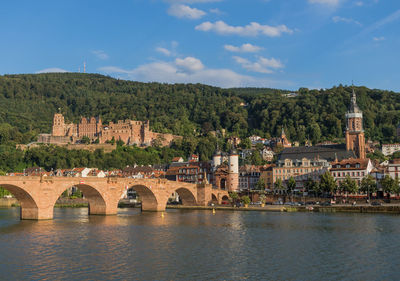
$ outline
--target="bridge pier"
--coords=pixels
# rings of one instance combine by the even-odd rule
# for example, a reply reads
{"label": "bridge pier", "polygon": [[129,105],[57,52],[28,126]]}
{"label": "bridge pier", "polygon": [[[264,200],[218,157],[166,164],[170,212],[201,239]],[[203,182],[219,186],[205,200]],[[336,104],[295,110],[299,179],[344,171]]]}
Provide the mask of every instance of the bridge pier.
{"label": "bridge pier", "polygon": [[89,202],[89,215],[117,215],[117,211],[118,207],[117,205],[113,206],[106,206],[102,204],[90,204]]}
{"label": "bridge pier", "polygon": [[148,202],[142,202],[141,211],[152,212],[158,212],[165,211],[166,209],[166,203],[164,204]]}
{"label": "bridge pier", "polygon": [[53,207],[40,208],[36,207],[25,207],[21,206],[20,213],[20,218],[23,220],[44,220],[53,219]]}

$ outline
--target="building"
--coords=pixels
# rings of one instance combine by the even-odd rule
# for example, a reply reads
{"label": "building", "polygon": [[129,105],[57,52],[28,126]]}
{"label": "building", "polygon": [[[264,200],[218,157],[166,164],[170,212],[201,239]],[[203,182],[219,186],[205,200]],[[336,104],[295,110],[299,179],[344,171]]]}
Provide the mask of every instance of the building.
{"label": "building", "polygon": [[275,153],[268,147],[266,148],[264,148],[261,152],[262,159],[265,161],[271,162],[273,160]]}
{"label": "building", "polygon": [[346,114],[346,131],[345,135],[346,141],[346,150],[350,151],[354,151],[357,158],[364,159],[366,158],[365,141],[363,126],[363,115],[356,102],[356,95],[353,88],[350,106],[348,111]]}
{"label": "building", "polygon": [[348,176],[357,182],[359,186],[364,177],[370,174],[373,169],[374,168],[370,159],[362,159],[360,158],[356,159],[352,159],[344,159],[340,161],[335,161],[331,163],[331,167],[330,172],[338,184],[345,180]]}
{"label": "building", "polygon": [[397,179],[400,178],[400,159],[394,159],[390,161],[389,162],[387,166],[387,174],[389,174],[393,179]]}
{"label": "building", "polygon": [[134,167],[127,167],[122,170],[122,173],[123,177],[134,178],[138,179],[139,178],[155,178],[155,172],[153,168],[149,166],[138,166]]}
{"label": "building", "polygon": [[149,127],[149,121],[120,120],[116,123],[111,122],[107,125],[102,124],[101,118],[94,118],[96,117],[87,118],[83,117],[78,124],[66,123],[62,114],[56,113],[53,119],[52,134],[39,134],[38,142],[42,143],[59,144],[78,143],[83,137],[87,137],[93,142],[97,140],[101,144],[102,144],[112,141],[123,141],[126,145],[131,145],[135,144],[141,146],[157,145],[164,146],[170,145],[174,139],[180,138],[182,137],[169,134],[165,134],[152,132]]}
{"label": "building", "polygon": [[274,184],[273,175],[273,168],[276,166],[273,164],[269,165],[267,165],[261,168],[260,171],[260,179],[264,181],[265,187],[266,190],[269,191],[273,190],[273,182]]}
{"label": "building", "polygon": [[393,144],[383,144],[382,147],[382,153],[386,156],[392,155],[394,153],[398,151],[400,151],[400,143],[397,143]]}
{"label": "building", "polygon": [[[290,158],[288,157],[282,158],[277,162],[276,166],[272,168],[272,177],[274,183],[279,179],[281,180],[284,187],[291,177],[295,179],[296,183],[296,188],[301,190],[304,186],[304,183],[310,178],[315,181],[319,181],[319,177],[327,171],[329,170],[330,166],[328,159],[319,158],[317,154],[316,157],[307,157],[306,158],[307,154],[303,153]],[[273,186],[272,189],[276,189]]]}
{"label": "building", "polygon": [[272,181],[273,185],[268,188],[274,189],[276,181],[280,179],[285,187],[287,181],[292,177],[296,180],[296,185],[298,189],[302,189],[305,181],[309,178],[313,179],[315,181],[319,181],[319,176],[329,170],[331,161],[340,160],[356,157],[353,151],[347,151],[345,144],[337,144],[335,145],[307,146],[285,148],[278,157],[278,160],[275,167],[273,167]]}
{"label": "building", "polygon": [[210,163],[206,162],[173,162],[169,167],[166,173],[165,177],[170,180],[181,182],[196,183],[201,183],[210,182],[212,176],[211,171],[211,167]]}
{"label": "building", "polygon": [[241,191],[252,190],[256,190],[257,188],[256,186],[260,178],[261,172],[260,168],[263,167],[252,165],[244,165],[239,168],[239,190]]}
{"label": "building", "polygon": [[285,148],[292,147],[292,145],[287,138],[287,137],[283,128],[282,129],[281,136],[273,139],[272,144],[273,142],[273,146],[277,147],[281,147]]}

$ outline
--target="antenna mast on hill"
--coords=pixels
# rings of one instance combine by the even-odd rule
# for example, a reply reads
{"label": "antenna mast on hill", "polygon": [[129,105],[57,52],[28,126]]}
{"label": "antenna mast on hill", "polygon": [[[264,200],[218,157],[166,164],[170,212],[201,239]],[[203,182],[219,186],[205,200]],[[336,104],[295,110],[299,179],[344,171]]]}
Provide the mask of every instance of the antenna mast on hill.
{"label": "antenna mast on hill", "polygon": [[86,73],[86,63],[84,60],[83,66],[84,68],[83,69],[83,73]]}

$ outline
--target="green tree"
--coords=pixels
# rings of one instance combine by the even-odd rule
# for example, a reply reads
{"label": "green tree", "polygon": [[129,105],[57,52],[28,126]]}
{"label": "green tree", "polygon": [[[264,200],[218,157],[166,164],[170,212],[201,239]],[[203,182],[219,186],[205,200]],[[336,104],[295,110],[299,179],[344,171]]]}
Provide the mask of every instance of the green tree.
{"label": "green tree", "polygon": [[293,192],[296,187],[296,182],[294,178],[292,177],[290,177],[287,183],[287,192],[289,193],[293,193]]}
{"label": "green tree", "polygon": [[346,193],[354,194],[358,192],[359,188],[356,181],[353,179],[348,175],[347,175],[343,182],[340,184],[340,188],[341,188],[343,192],[348,192]]}
{"label": "green tree", "polygon": [[84,135],[81,139],[81,143],[86,144],[90,144],[90,142],[91,142],[89,137],[85,136]]}
{"label": "green tree", "polygon": [[320,187],[319,183],[315,181],[310,177],[308,177],[308,178],[304,184],[304,186],[307,192],[313,191],[317,196],[320,192]]}
{"label": "green tree", "polygon": [[264,191],[265,189],[265,183],[263,178],[259,178],[259,179],[256,184],[256,189],[259,190]]}
{"label": "green tree", "polygon": [[241,197],[241,202],[242,200],[243,204],[248,205],[251,201],[252,200],[248,197],[250,196],[245,195]]}
{"label": "green tree", "polygon": [[240,143],[240,145],[239,143],[240,148],[245,149],[250,149],[251,147],[251,143],[250,139],[246,137],[247,138],[243,138]]}
{"label": "green tree", "polygon": [[277,189],[278,191],[283,189],[283,184],[281,179],[279,177],[274,184],[274,188],[275,192]]}
{"label": "green tree", "polygon": [[388,198],[390,194],[398,193],[399,191],[399,186],[398,181],[394,179],[388,175],[386,175],[381,181],[381,185],[383,190],[388,196]]}
{"label": "green tree", "polygon": [[116,142],[116,145],[119,146],[123,146],[125,144],[124,141],[123,141],[120,139],[119,138]]}
{"label": "green tree", "polygon": [[374,193],[377,192],[377,185],[375,179],[370,175],[368,175],[364,177],[361,182],[360,189],[363,192],[368,194],[368,197],[370,193]]}
{"label": "green tree", "polygon": [[260,151],[254,150],[253,150],[251,155],[250,157],[250,161],[252,165],[262,165],[262,158],[259,152]]}
{"label": "green tree", "polygon": [[377,161],[382,162],[386,160],[387,159],[385,155],[379,150],[375,150],[373,153],[369,153],[367,154],[367,158],[370,158],[372,160],[379,160]]}
{"label": "green tree", "polygon": [[231,200],[233,205],[235,205],[237,201],[239,198],[239,197],[238,193],[234,192],[229,192],[229,196]]}
{"label": "green tree", "polygon": [[330,175],[329,171],[326,171],[324,174],[320,175],[320,185],[319,183],[320,189],[321,191],[326,192],[332,194],[337,190],[337,185],[335,180],[331,174]]}
{"label": "green tree", "polygon": [[262,143],[257,143],[255,147],[258,152],[259,152],[264,149],[264,144]]}

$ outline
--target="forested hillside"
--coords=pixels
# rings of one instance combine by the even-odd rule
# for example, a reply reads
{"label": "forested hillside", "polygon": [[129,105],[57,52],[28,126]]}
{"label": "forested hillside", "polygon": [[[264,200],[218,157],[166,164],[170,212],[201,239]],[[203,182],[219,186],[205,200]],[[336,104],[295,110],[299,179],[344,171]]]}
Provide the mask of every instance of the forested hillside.
{"label": "forested hillside", "polygon": [[[185,136],[195,136],[206,135],[208,131],[224,129],[228,132],[243,137],[255,134],[266,137],[279,135],[283,125],[290,140],[298,140],[303,143],[307,137],[314,142],[342,138],[345,127],[344,116],[350,101],[351,88],[340,86],[321,91],[302,88],[295,97],[286,97],[287,91],[272,89],[247,88],[239,89],[224,89],[198,84],[178,84],[142,83],[115,79],[97,74],[60,73],[54,74],[11,75],[0,76],[0,144],[11,139],[20,142],[28,142],[38,133],[50,132],[52,117],[59,107],[68,120],[76,122],[83,116],[101,116],[104,123],[121,119],[150,120],[151,128],[158,132],[168,132]],[[387,142],[395,142],[395,129],[400,121],[400,94],[388,91],[368,89],[364,87],[356,87],[357,101],[364,114],[364,124],[367,138]]]}

